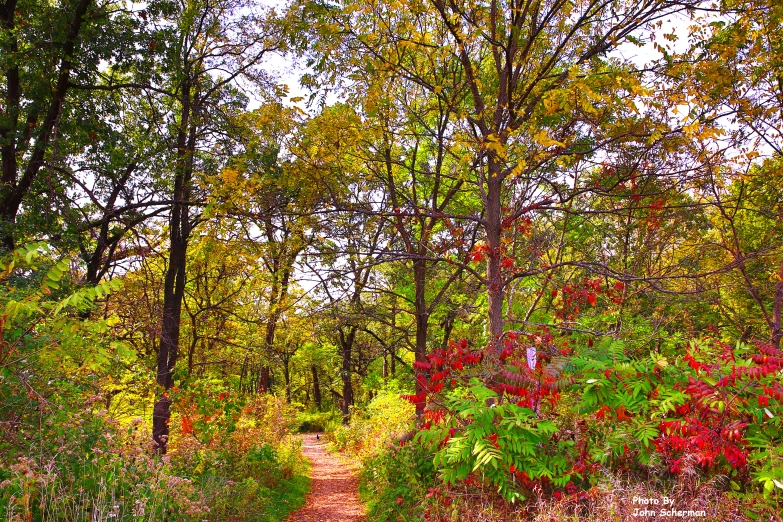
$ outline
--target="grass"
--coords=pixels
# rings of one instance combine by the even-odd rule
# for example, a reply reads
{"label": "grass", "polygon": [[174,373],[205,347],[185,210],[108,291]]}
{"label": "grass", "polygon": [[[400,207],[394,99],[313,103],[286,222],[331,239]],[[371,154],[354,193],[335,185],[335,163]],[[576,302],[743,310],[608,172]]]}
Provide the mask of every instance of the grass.
{"label": "grass", "polygon": [[294,476],[281,482],[278,488],[275,489],[271,497],[267,517],[258,522],[278,522],[286,519],[290,513],[304,506],[306,497],[309,490],[311,481],[308,468],[308,473],[294,475]]}

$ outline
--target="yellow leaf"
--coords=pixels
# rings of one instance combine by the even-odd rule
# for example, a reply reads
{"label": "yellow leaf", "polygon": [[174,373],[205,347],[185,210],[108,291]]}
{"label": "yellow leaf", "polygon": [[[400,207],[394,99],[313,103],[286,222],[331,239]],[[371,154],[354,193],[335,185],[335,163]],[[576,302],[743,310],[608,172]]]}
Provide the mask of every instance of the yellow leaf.
{"label": "yellow leaf", "polygon": [[650,136],[647,141],[648,144],[653,144],[663,136],[662,132],[659,130],[655,130]]}
{"label": "yellow leaf", "polygon": [[499,142],[498,138],[494,134],[490,134],[487,138],[484,144],[485,149],[495,152],[498,157],[502,159],[505,159],[507,155],[505,146]]}
{"label": "yellow leaf", "polygon": [[551,146],[565,147],[565,144],[556,140],[552,139],[547,133],[546,129],[541,129],[538,133],[534,135],[533,140],[540,145],[546,148],[553,147]]}
{"label": "yellow leaf", "polygon": [[509,174],[509,177],[513,179],[514,178],[518,176],[523,172],[526,167],[526,163],[524,160],[520,160],[514,167]]}
{"label": "yellow leaf", "polygon": [[223,179],[224,184],[229,185],[234,184],[237,180],[239,176],[239,172],[232,168],[226,168],[222,171],[221,176]]}
{"label": "yellow leaf", "polygon": [[683,127],[683,131],[686,136],[691,137],[695,135],[699,129],[701,123],[697,120],[688,125],[687,125]]}

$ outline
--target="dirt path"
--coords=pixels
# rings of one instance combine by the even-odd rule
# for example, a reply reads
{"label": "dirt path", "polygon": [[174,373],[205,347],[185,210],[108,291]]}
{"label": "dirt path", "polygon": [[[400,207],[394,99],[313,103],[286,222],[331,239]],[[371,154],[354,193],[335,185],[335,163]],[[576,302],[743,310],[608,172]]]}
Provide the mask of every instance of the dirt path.
{"label": "dirt path", "polygon": [[355,471],[328,452],[323,439],[318,441],[315,434],[304,434],[303,439],[303,453],[311,462],[311,489],[307,496],[305,506],[289,516],[288,522],[365,522],[364,509],[358,498],[358,480]]}

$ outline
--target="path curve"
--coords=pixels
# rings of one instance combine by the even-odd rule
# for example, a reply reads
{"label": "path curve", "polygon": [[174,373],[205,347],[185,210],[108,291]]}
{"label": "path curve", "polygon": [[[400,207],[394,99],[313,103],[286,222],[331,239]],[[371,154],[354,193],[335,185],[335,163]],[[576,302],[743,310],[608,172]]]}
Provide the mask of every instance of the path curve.
{"label": "path curve", "polygon": [[316,441],[316,434],[304,434],[303,439],[303,454],[311,461],[311,484],[310,491],[307,496],[305,506],[290,515],[287,522],[365,522],[364,509],[358,497],[358,479],[354,470],[328,452],[323,437]]}

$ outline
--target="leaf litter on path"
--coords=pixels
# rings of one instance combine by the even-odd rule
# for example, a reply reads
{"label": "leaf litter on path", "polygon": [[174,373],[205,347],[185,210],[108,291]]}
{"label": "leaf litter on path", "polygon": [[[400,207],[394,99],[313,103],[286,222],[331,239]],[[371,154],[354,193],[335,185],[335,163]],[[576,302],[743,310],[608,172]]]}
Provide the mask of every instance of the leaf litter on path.
{"label": "leaf litter on path", "polygon": [[290,515],[287,522],[365,522],[364,509],[358,497],[358,479],[354,469],[342,462],[327,451],[325,441],[316,439],[316,434],[304,434],[303,439],[303,454],[311,461],[311,484],[310,491],[307,496],[305,506]]}

